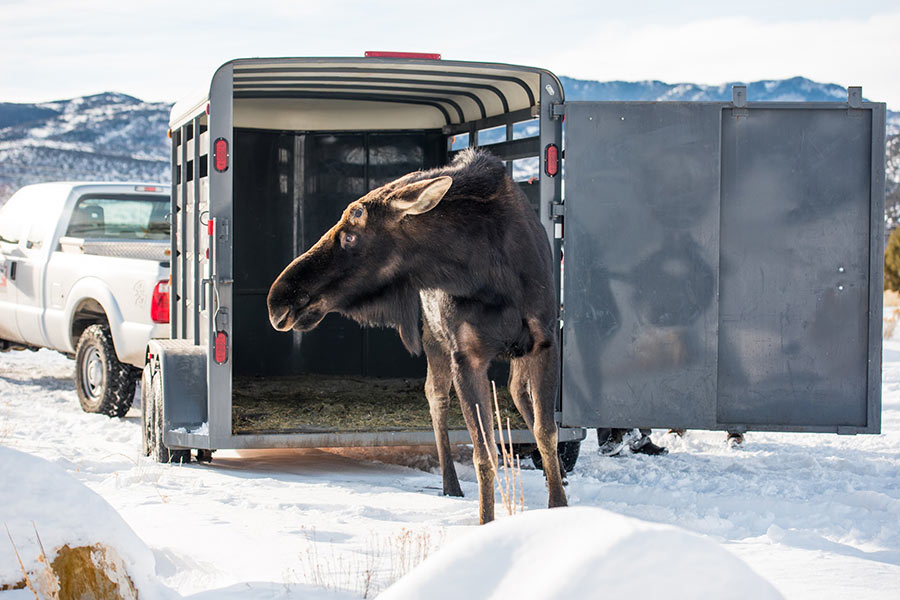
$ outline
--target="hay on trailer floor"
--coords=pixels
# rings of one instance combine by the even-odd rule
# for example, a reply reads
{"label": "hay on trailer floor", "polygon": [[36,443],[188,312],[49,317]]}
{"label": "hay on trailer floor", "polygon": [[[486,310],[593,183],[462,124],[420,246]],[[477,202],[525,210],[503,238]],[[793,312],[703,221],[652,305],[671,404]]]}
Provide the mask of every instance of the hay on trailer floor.
{"label": "hay on trailer floor", "polygon": [[[269,433],[365,432],[431,430],[431,419],[424,391],[424,379],[395,379],[348,376],[301,375],[286,377],[267,377],[235,376],[233,380],[232,412],[234,434]],[[525,429],[526,425],[516,409],[506,388],[497,386],[504,428],[508,417],[513,429]],[[451,393],[452,399],[448,425],[450,429],[466,429],[456,395]]]}

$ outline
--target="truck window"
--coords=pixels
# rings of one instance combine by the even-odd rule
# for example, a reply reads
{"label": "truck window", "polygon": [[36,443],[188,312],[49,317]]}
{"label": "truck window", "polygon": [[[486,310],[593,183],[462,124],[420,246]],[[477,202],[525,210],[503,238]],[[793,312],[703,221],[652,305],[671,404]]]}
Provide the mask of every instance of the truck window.
{"label": "truck window", "polygon": [[71,237],[117,239],[143,239],[164,240],[170,237],[170,225],[167,218],[169,211],[169,197],[161,195],[138,195],[118,194],[116,195],[87,195],[79,198],[75,206],[66,234]]}

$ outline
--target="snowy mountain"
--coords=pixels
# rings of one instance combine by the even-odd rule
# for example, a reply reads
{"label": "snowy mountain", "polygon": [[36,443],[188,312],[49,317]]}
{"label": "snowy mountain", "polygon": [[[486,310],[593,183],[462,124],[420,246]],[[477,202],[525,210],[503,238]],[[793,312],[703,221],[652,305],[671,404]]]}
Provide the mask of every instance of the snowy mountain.
{"label": "snowy mountain", "polygon": [[[149,103],[121,93],[104,93],[97,95],[37,104],[0,103],[0,205],[20,186],[41,181],[66,180],[121,180],[168,181],[170,153],[166,132],[170,105],[166,103]],[[599,82],[562,77],[568,100],[713,101],[730,101],[733,82],[713,86],[688,83],[670,84],[659,81],[626,82],[622,81]],[[818,83],[801,77],[782,80],[767,80],[747,83],[749,101],[785,101],[846,102],[847,89],[838,85]],[[888,117],[887,206],[893,207],[889,214],[900,215],[900,113],[889,111]]]}
{"label": "snowy mountain", "polygon": [[166,134],[170,104],[150,103],[119,93],[103,94],[39,104],[22,104],[0,103],[0,203],[4,202],[15,190],[24,185],[43,181],[66,180],[134,180],[167,182],[169,178],[169,146]]}

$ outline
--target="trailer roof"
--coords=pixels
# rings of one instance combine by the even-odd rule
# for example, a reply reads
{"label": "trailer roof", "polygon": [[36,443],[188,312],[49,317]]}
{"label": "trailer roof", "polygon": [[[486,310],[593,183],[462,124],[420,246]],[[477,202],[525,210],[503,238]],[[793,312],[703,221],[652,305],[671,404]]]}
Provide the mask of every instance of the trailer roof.
{"label": "trailer roof", "polygon": [[[235,104],[235,126],[272,127],[273,113],[281,114],[280,123],[286,129],[342,129],[365,128],[352,121],[362,118],[371,126],[374,117],[378,126],[388,128],[434,128],[482,119],[535,106],[540,102],[541,74],[549,75],[562,102],[563,88],[554,74],[543,69],[502,64],[418,59],[372,58],[250,58],[233,60],[222,66],[233,68],[233,89]],[[208,90],[204,97],[194,97],[176,104],[172,109],[170,125],[178,125],[202,111],[209,96]],[[313,114],[316,127],[309,127]],[[306,119],[298,112],[311,114]]]}

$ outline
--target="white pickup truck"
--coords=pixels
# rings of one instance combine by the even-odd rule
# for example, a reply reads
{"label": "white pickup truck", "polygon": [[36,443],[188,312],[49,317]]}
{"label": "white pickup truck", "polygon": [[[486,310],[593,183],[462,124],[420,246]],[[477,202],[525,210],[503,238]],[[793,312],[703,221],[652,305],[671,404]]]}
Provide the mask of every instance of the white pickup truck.
{"label": "white pickup truck", "polygon": [[122,183],[46,183],[22,187],[0,209],[0,350],[51,348],[76,359],[75,386],[84,411],[115,416],[125,415],[132,403],[137,379],[143,366],[148,339],[169,336],[170,187],[158,184]]}

